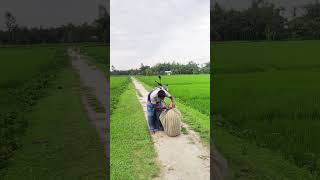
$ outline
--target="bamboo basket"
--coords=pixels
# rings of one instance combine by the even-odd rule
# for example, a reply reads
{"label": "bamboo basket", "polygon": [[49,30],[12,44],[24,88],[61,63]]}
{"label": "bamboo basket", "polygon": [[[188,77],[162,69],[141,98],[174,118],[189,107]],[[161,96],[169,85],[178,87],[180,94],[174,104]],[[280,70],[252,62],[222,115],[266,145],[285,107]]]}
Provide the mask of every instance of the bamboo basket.
{"label": "bamboo basket", "polygon": [[181,114],[179,110],[175,108],[164,111],[160,114],[160,117],[159,117],[162,124],[165,132],[167,135],[172,137],[180,135],[181,131]]}

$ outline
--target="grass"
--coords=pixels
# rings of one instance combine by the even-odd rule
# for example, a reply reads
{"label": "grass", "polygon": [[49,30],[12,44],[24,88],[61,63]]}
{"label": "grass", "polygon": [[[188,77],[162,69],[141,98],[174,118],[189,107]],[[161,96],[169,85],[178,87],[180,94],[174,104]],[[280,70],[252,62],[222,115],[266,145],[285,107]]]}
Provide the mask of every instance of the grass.
{"label": "grass", "polygon": [[186,135],[189,134],[188,129],[187,131],[186,127],[182,127],[181,129],[181,133]]}
{"label": "grass", "polygon": [[[268,149],[271,153],[279,153],[283,160],[287,161],[302,169],[308,169],[308,172],[315,178],[319,178],[320,168],[320,145],[313,140],[320,138],[318,131],[320,124],[320,115],[319,111],[320,103],[320,98],[319,94],[320,86],[319,80],[320,76],[320,61],[317,60],[317,48],[320,44],[320,41],[309,41],[291,42],[278,42],[224,43],[212,44],[213,64],[214,73],[213,77],[214,81],[214,103],[213,112],[216,116],[215,127],[218,130],[225,131],[229,133],[245,142],[252,142],[260,148]],[[225,142],[225,138],[216,132],[214,135],[217,143],[217,146],[221,148],[222,153],[230,152],[237,152],[237,150],[228,146]],[[287,174],[283,174],[284,178],[298,179]],[[231,153],[227,157],[230,159],[238,159]],[[270,171],[274,171],[276,166],[269,165]],[[261,162],[254,165],[260,167],[265,165]],[[241,167],[231,164],[235,169]],[[247,160],[246,164],[255,162]],[[255,158],[256,154],[250,154]],[[279,164],[283,163],[279,159]]]}
{"label": "grass", "polygon": [[[148,131],[144,115],[140,104],[138,101],[135,90],[131,82],[125,81],[129,84],[122,94],[118,96],[119,100],[116,107],[111,115],[110,124],[110,161],[111,179],[146,179],[151,179],[157,176],[159,172],[159,168],[156,162],[156,155],[152,141]],[[115,84],[115,79],[111,79],[111,85]],[[115,91],[111,88],[111,94]]]}
{"label": "grass", "polygon": [[[0,136],[1,139],[0,144],[1,145],[0,152],[0,169],[6,167],[8,159],[12,156],[12,152],[21,146],[20,138],[28,124],[24,117],[25,113],[31,110],[31,107],[35,105],[37,101],[46,95],[46,92],[52,81],[54,80],[57,73],[62,67],[66,65],[66,54],[62,47],[40,47],[32,47],[2,48],[0,49],[2,57],[1,65],[0,92],[1,97],[0,100],[0,127],[1,131]],[[39,51],[41,52],[39,54],[35,53]]]}
{"label": "grass", "polygon": [[312,180],[317,179],[312,176],[306,168],[299,168],[291,161],[285,159],[280,153],[269,150],[265,148],[258,147],[255,143],[252,143],[241,138],[234,136],[227,132],[223,130],[219,129],[214,130],[215,139],[215,143],[228,161],[228,179],[247,180],[290,180],[295,179],[302,180]]}
{"label": "grass", "polygon": [[72,72],[71,68],[65,68],[58,76],[52,87],[48,92],[49,95],[40,100],[25,117],[29,124],[28,128],[25,134],[22,138],[22,148],[16,151],[10,160],[7,168],[2,170],[5,171],[3,179],[8,179],[12,180],[17,179],[106,179],[106,165],[104,155],[103,148],[99,141],[95,128],[91,125],[82,106],[80,98],[76,75]]}
{"label": "grass", "polygon": [[211,64],[215,66],[212,70],[220,74],[225,73],[240,73],[257,72],[277,70],[284,70],[288,69],[291,70],[295,69],[300,70],[304,70],[319,69],[320,65],[320,61],[318,61],[318,49],[320,42],[318,41],[283,41],[281,42],[246,42],[216,43],[212,43],[211,50],[212,57]]}
{"label": "grass", "polygon": [[4,88],[15,87],[21,83],[38,74],[39,71],[47,69],[48,65],[54,60],[55,52],[56,54],[57,47],[18,47],[16,48],[0,48],[1,59],[0,64],[0,74],[1,72],[0,81],[0,89]]}
{"label": "grass", "polygon": [[103,45],[82,45],[81,48],[82,53],[88,57],[89,57],[89,61],[90,61],[98,68],[104,72],[105,72],[106,75],[109,76],[109,58],[110,50],[109,46]]}
{"label": "grass", "polygon": [[112,114],[117,105],[118,101],[119,103],[119,98],[121,94],[125,91],[130,81],[129,77],[127,76],[111,76],[110,81],[110,113]]}

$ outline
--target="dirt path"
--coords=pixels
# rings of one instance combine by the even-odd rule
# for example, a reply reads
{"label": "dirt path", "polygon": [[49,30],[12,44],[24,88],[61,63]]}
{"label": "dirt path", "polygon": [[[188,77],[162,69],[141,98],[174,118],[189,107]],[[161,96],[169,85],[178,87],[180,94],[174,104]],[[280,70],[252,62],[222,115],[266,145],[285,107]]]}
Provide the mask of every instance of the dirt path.
{"label": "dirt path", "polygon": [[[209,149],[202,144],[200,139],[197,134],[193,131],[187,128],[188,134],[182,134],[177,137],[170,137],[164,134],[164,132],[158,132],[152,136],[156,151],[158,155],[158,159],[161,165],[161,173],[158,179],[173,180],[210,180],[210,156]],[[146,109],[148,92],[143,86],[140,82],[133,78],[132,79],[136,89],[140,93],[137,93],[138,98],[142,106],[146,119],[147,119]],[[183,124],[184,128],[188,125]]]}
{"label": "dirt path", "polygon": [[[89,117],[92,123],[96,128],[101,142],[105,148],[105,156],[109,159],[109,144],[107,136],[109,131],[108,122],[109,109],[106,102],[109,102],[108,96],[109,92],[109,85],[106,78],[105,74],[94,66],[84,57],[69,48],[68,52],[72,62],[72,65],[78,72],[80,78],[82,90],[82,101]],[[100,109],[103,108],[104,112],[97,112],[96,107],[97,102],[100,106]],[[95,105],[91,104],[95,103]]]}

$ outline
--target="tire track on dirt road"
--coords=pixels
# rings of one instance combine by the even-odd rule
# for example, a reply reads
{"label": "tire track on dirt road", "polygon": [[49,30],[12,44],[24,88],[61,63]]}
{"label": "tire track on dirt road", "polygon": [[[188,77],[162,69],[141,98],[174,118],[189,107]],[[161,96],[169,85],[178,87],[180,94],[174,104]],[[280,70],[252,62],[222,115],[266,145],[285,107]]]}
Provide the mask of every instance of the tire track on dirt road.
{"label": "tire track on dirt road", "polygon": [[[68,51],[72,64],[73,68],[77,70],[80,78],[81,84],[81,91],[82,96],[81,98],[85,109],[91,122],[95,127],[98,133],[101,142],[105,148],[104,152],[107,159],[109,159],[109,138],[107,137],[109,133],[109,125],[108,120],[109,110],[108,106],[109,98],[109,85],[105,74],[90,63],[85,57],[70,49]],[[96,101],[104,108],[103,112],[97,112],[97,111],[90,101]],[[83,92],[85,87],[87,90],[87,92]]]}
{"label": "tire track on dirt road", "polygon": [[[210,153],[208,147],[204,146],[201,142],[200,138],[195,132],[188,128],[186,124],[182,125],[187,128],[188,134],[182,134],[176,137],[170,137],[166,135],[163,131],[159,131],[152,135],[153,142],[158,156],[158,160],[161,166],[161,171],[160,176],[155,179],[174,180],[210,180]],[[142,107],[145,115],[147,121],[147,114],[146,110],[147,102],[147,98],[148,92],[138,80],[132,78],[133,83],[137,91],[137,96]]]}

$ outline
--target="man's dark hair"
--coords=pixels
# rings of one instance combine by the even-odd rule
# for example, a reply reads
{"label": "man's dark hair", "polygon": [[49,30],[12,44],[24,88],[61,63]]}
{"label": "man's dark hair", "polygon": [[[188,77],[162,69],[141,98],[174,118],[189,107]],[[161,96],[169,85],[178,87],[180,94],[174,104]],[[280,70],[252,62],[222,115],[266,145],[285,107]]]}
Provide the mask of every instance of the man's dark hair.
{"label": "man's dark hair", "polygon": [[165,91],[161,90],[159,90],[158,93],[158,97],[160,98],[164,98],[166,95]]}

